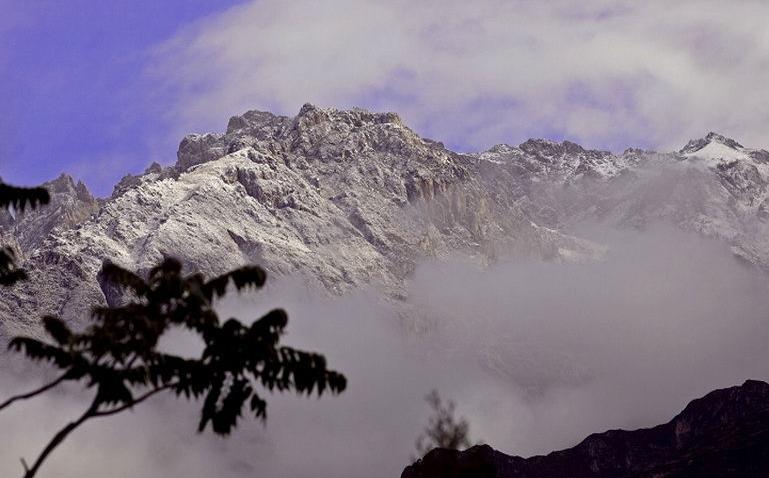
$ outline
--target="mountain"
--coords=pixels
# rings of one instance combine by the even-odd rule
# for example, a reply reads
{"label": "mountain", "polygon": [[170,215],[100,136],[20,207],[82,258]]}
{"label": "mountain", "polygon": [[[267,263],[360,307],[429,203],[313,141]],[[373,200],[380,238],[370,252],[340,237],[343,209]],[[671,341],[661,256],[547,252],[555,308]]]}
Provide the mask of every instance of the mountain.
{"label": "mountain", "polygon": [[506,455],[486,445],[476,446],[464,451],[437,449],[430,452],[422,459],[404,470],[401,478],[524,478],[617,478],[730,477],[739,478],[769,476],[769,383],[748,380],[743,385],[714,391],[699,399],[692,401],[683,411],[668,423],[651,428],[632,431],[614,430],[591,435],[574,447],[547,455],[524,458]]}
{"label": "mountain", "polygon": [[498,145],[482,153],[460,154],[447,149],[442,143],[418,136],[395,113],[373,113],[359,109],[346,111],[305,105],[294,118],[253,110],[230,119],[225,132],[185,136],[179,147],[176,164],[164,167],[153,163],[143,174],[123,177],[109,198],[95,200],[85,188],[65,175],[47,185],[55,191],[52,206],[25,215],[0,217],[0,233],[14,242],[32,279],[9,291],[0,291],[1,335],[37,331],[37,316],[52,312],[73,321],[84,320],[91,304],[115,302],[119,297],[96,277],[104,259],[144,272],[166,253],[179,257],[188,269],[214,275],[247,262],[258,262],[274,275],[299,275],[319,288],[336,295],[367,284],[382,287],[391,298],[404,298],[406,281],[420,260],[463,254],[485,264],[511,256],[535,257],[554,262],[599,260],[606,251],[604,246],[578,237],[574,232],[584,221],[597,221],[621,228],[642,228],[659,220],[727,242],[744,261],[769,270],[768,210],[769,152],[751,149],[715,133],[689,143],[680,152],[662,153],[630,149],[621,154],[586,149],[574,143],[531,139],[517,146]]}
{"label": "mountain", "polygon": [[703,138],[689,141],[679,152],[661,153],[630,148],[618,156],[602,151],[591,151],[569,142],[557,143],[541,140],[530,140],[519,146],[499,145],[485,152],[473,155],[481,163],[484,177],[498,189],[509,188],[513,198],[534,222],[561,231],[568,231],[584,221],[598,221],[620,228],[643,228],[655,222],[663,222],[726,242],[738,257],[765,270],[769,270],[769,152],[762,149],[748,149],[733,140],[712,132]]}
{"label": "mountain", "polygon": [[44,239],[56,228],[67,229],[84,222],[97,212],[101,204],[99,200],[94,198],[82,182],[75,182],[71,176],[63,174],[57,178],[41,185],[50,193],[50,202],[45,208],[28,209],[23,212],[17,212],[13,214],[4,210],[0,211],[0,230],[3,234],[2,238],[4,243],[13,241],[20,250],[33,250],[41,245]]}

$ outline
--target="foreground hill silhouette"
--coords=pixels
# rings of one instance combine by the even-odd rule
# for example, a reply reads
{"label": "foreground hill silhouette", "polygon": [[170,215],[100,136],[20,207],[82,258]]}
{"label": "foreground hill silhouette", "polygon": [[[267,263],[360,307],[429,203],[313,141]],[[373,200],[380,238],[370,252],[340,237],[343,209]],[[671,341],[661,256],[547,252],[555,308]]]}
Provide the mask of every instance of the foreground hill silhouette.
{"label": "foreground hill silhouette", "polygon": [[748,380],[743,385],[714,391],[699,399],[692,401],[683,411],[668,423],[651,428],[631,431],[615,430],[591,435],[575,447],[546,455],[527,458],[506,455],[486,445],[476,446],[464,451],[436,449],[427,454],[423,459],[405,469],[401,478],[554,478],[558,477],[583,478],[606,478],[737,477],[744,478],[769,476],[769,384],[760,381]]}

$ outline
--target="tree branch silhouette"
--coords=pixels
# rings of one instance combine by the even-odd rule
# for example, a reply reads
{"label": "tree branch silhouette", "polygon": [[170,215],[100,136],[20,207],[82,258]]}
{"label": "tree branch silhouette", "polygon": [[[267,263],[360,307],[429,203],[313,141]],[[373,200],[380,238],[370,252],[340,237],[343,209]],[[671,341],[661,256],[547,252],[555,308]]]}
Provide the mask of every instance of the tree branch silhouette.
{"label": "tree branch silhouette", "polygon": [[36,389],[32,391],[25,393],[16,395],[9,398],[5,401],[0,404],[0,411],[16,401],[21,400],[28,399],[45,392],[55,387],[67,379],[67,373],[64,373],[55,380]]}
{"label": "tree branch silhouette", "polygon": [[135,399],[129,403],[114,409],[102,411],[98,410],[99,403],[95,400],[86,412],[73,422],[69,423],[56,434],[46,446],[30,468],[26,464],[25,459],[21,459],[25,469],[24,478],[33,478],[44,461],[64,440],[70,433],[90,419],[109,416],[116,414],[134,406],[144,401],[154,395],[162,391],[168,390],[173,385],[166,385],[154,389]]}
{"label": "tree branch silhouette", "polygon": [[133,400],[132,402],[110,410],[101,411],[94,414],[94,417],[103,417],[112,415],[121,412],[134,406],[144,401],[154,395],[158,393],[170,389],[175,385],[166,385],[161,387],[156,388]]}
{"label": "tree branch silhouette", "polygon": [[[324,356],[283,346],[280,341],[288,322],[288,315],[281,309],[272,310],[248,326],[234,318],[221,321],[213,305],[233,287],[238,291],[261,288],[267,279],[264,270],[256,266],[245,266],[206,281],[201,274],[183,275],[181,262],[167,257],[149,272],[147,280],[112,263],[105,263],[100,272],[101,279],[112,282],[130,300],[117,307],[99,306],[92,308],[91,324],[82,332],[73,331],[62,319],[52,316],[42,317],[42,325],[51,340],[45,341],[30,337],[14,337],[8,348],[23,353],[32,360],[47,362],[65,372],[59,378],[28,393],[12,397],[4,402],[3,408],[15,401],[39,395],[66,381],[81,382],[96,391],[92,404],[80,417],[57,432],[30,467],[25,467],[25,478],[33,478],[45,460],[74,430],[90,419],[115,415],[139,404],[160,392],[169,391],[180,397],[203,400],[198,429],[201,433],[209,424],[214,433],[227,436],[237,425],[246,405],[257,419],[265,420],[267,403],[257,392],[257,387],[280,392],[293,391],[299,394],[341,393],[346,387],[346,379],[342,374],[328,369]],[[157,348],[161,336],[173,328],[183,328],[200,336],[204,347],[197,358],[187,358],[160,352]]]}
{"label": "tree branch silhouette", "polygon": [[415,443],[418,456],[412,457],[414,461],[418,459],[434,448],[461,449],[470,446],[469,431],[469,423],[464,417],[456,418],[455,413],[456,405],[452,399],[444,402],[437,390],[433,389],[425,396],[425,400],[433,410],[433,414],[429,418],[428,424],[418,438]]}
{"label": "tree branch silhouette", "polygon": [[[32,391],[11,397],[0,404],[0,411],[17,401],[36,397],[67,381],[84,382],[86,388],[94,388],[96,392],[92,402],[82,415],[59,430],[46,445],[30,467],[23,458],[24,478],[33,478],[47,458],[68,436],[89,419],[114,415],[133,407],[165,390],[190,399],[204,398],[198,428],[201,433],[210,424],[214,433],[227,436],[236,426],[246,403],[257,419],[266,420],[266,403],[254,389],[257,385],[269,391],[293,391],[299,394],[342,393],[347,385],[343,374],[327,369],[324,356],[279,345],[289,318],[282,309],[274,309],[248,326],[233,317],[221,322],[214,308],[214,302],[224,296],[231,286],[238,291],[262,288],[266,279],[266,271],[256,266],[241,267],[206,281],[201,274],[183,275],[181,262],[167,257],[149,271],[147,279],[109,262],[103,265],[98,277],[116,286],[128,300],[126,304],[116,307],[95,306],[91,315],[92,323],[82,332],[73,331],[62,319],[54,316],[44,316],[41,323],[52,342],[30,337],[14,337],[8,347],[24,354],[31,360],[47,362],[65,372],[58,378]],[[160,337],[170,329],[175,327],[189,330],[199,335],[205,345],[199,357],[191,359],[163,353],[157,350]],[[0,207],[15,213],[46,204],[51,200],[44,188],[19,188],[0,182]],[[17,265],[13,248],[3,246],[0,250],[0,285],[9,286],[28,277]]]}
{"label": "tree branch silhouette", "polygon": [[34,477],[46,458],[50,455],[57,446],[62,443],[67,436],[91,417],[94,408],[98,406],[95,399],[90,407],[76,420],[68,424],[56,433],[39,455],[31,467],[27,467],[26,462],[22,459],[25,470],[24,478],[30,478]]}

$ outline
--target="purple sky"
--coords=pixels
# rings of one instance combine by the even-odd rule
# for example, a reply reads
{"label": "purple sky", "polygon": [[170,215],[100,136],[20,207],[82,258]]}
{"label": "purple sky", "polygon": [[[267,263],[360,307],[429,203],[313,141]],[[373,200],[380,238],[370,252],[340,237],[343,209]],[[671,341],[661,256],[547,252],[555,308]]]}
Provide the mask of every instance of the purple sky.
{"label": "purple sky", "polygon": [[[2,110],[0,121],[0,177],[17,184],[37,184],[66,171],[84,180],[99,195],[109,194],[113,183],[126,173],[140,171],[147,165],[160,131],[166,128],[163,116],[148,95],[147,80],[143,73],[149,47],[172,36],[179,28],[215,11],[238,2],[234,0],[212,2],[207,0],[112,0],[108,2],[80,0],[0,0],[0,16],[10,13],[4,20],[0,18],[0,103]],[[169,154],[172,161],[174,151],[170,145],[163,144]]]}
{"label": "purple sky", "polygon": [[0,177],[12,183],[36,184],[66,172],[85,181],[97,195],[106,196],[123,174],[141,172],[151,161],[172,164],[179,141],[185,133],[223,130],[229,116],[254,108],[292,115],[306,102],[326,107],[395,111],[417,132],[461,151],[480,151],[499,143],[517,144],[531,137],[572,140],[588,147],[620,151],[631,146],[671,151],[713,130],[753,147],[769,147],[769,88],[769,39],[765,26],[769,4],[763,0],[652,2],[601,0],[539,2],[498,0],[459,1],[359,0],[161,0],[0,0]]}

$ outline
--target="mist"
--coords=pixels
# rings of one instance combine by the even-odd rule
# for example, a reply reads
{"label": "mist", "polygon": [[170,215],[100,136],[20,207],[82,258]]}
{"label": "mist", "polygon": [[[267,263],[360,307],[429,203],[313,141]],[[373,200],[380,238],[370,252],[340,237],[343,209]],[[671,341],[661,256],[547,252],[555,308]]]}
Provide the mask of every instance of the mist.
{"label": "mist", "polygon": [[[297,278],[275,279],[266,291],[230,298],[221,305],[222,317],[256,318],[274,306],[287,309],[290,319],[285,344],[325,354],[331,367],[346,374],[350,384],[342,396],[304,397],[268,394],[268,419],[265,426],[245,415],[238,430],[227,438],[195,433],[200,405],[160,396],[132,412],[87,423],[57,449],[39,474],[43,477],[208,477],[212,476],[319,477],[399,476],[430,413],[422,398],[432,387],[457,403],[457,412],[469,420],[472,441],[488,443],[506,453],[528,456],[575,445],[588,434],[614,428],[639,428],[667,422],[691,400],[713,389],[739,384],[748,378],[769,379],[769,297],[766,276],[736,260],[726,245],[659,225],[641,232],[619,232],[596,227],[580,232],[609,247],[604,260],[578,264],[560,264],[521,259],[505,261],[483,268],[463,257],[424,262],[409,281],[406,304],[390,301],[374,289],[332,298],[311,291]],[[20,456],[31,461],[55,432],[88,405],[76,386],[15,406],[0,413],[0,476],[21,476]],[[42,384],[39,367],[7,367],[2,377],[2,397]],[[193,350],[196,344],[178,335],[169,346]]]}

